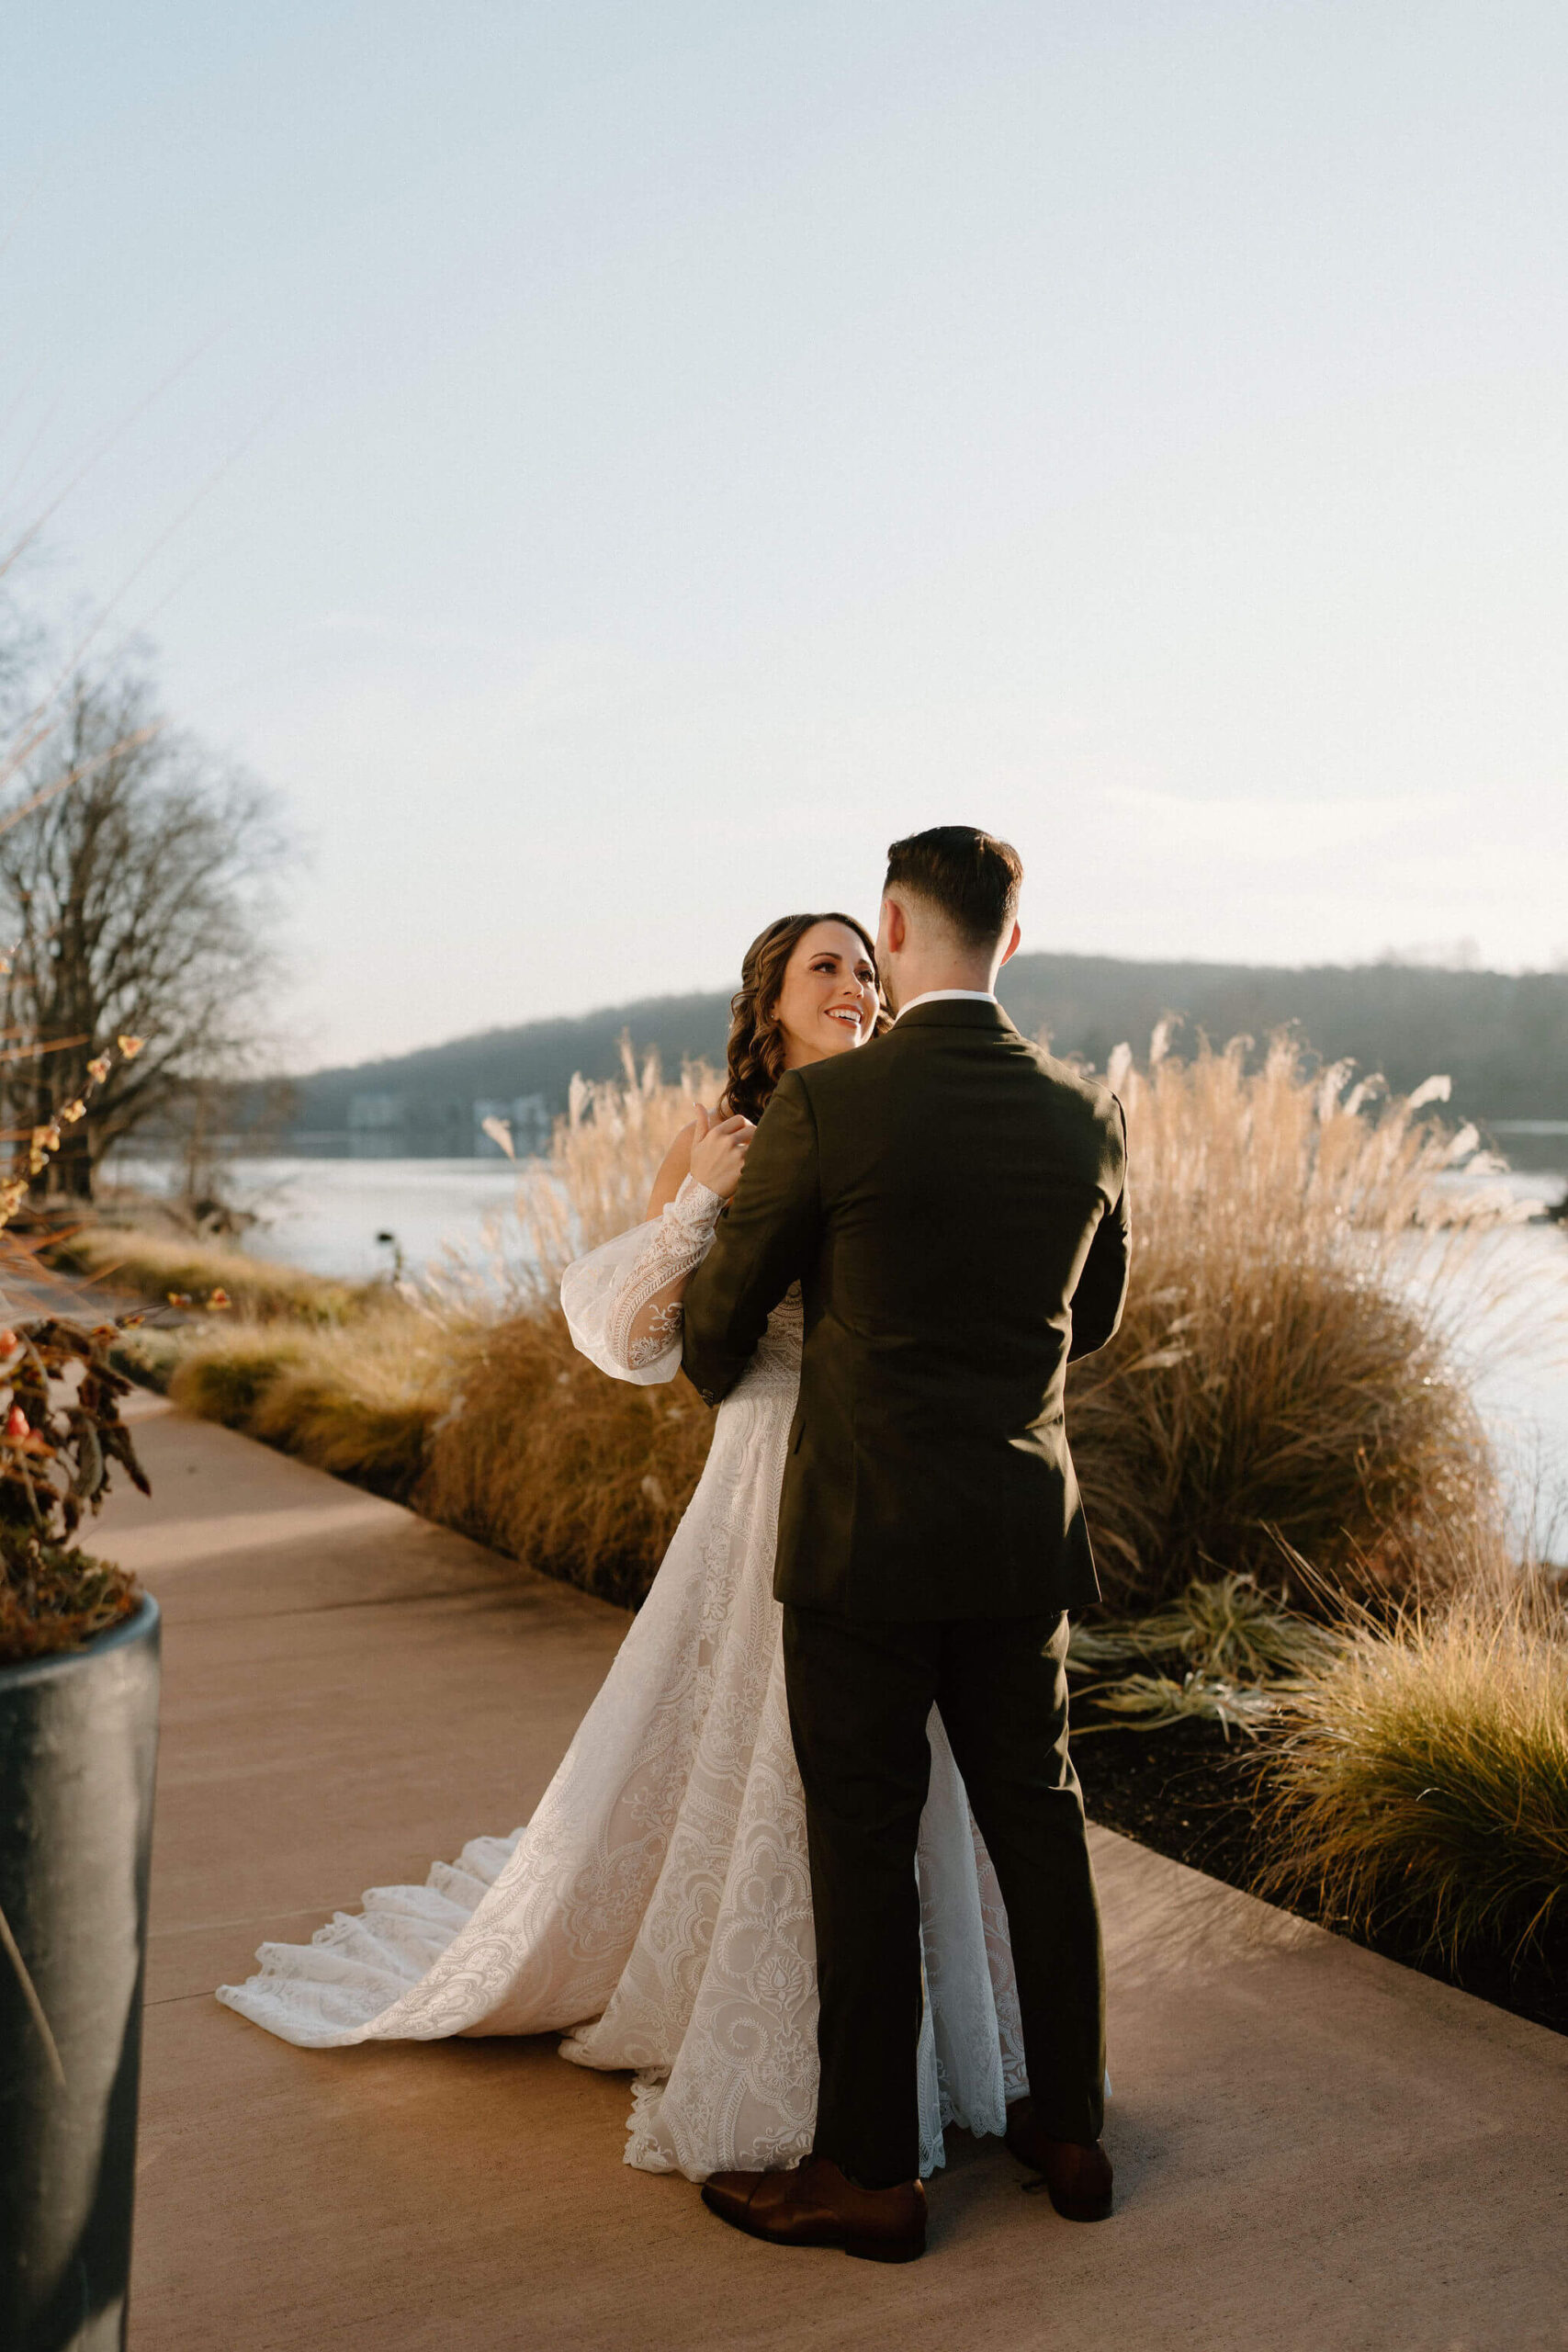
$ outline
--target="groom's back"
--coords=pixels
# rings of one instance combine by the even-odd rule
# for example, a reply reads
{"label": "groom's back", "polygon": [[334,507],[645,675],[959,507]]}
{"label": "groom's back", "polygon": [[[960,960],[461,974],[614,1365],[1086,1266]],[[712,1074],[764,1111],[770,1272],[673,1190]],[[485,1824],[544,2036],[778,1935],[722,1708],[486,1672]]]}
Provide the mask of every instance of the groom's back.
{"label": "groom's back", "polygon": [[1089,1601],[1098,1590],[1062,1419],[1066,1357],[1101,1344],[1116,1328],[1126,1275],[1125,1148],[1119,1105],[1021,1037],[993,1001],[938,998],[915,1006],[880,1043],[796,1072],[815,1125],[821,1206],[821,1251],[805,1279],[807,1326],[800,1402],[783,1494],[776,1593],[790,1604],[867,1616],[912,1618],[1027,1613]]}

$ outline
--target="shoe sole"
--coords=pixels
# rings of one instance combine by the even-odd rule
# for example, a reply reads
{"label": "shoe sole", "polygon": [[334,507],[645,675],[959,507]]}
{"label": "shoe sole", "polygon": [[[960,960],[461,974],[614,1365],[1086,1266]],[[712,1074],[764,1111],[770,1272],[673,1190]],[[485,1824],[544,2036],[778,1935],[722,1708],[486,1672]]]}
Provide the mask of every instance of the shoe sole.
{"label": "shoe sole", "polygon": [[888,2264],[907,2263],[922,2256],[926,2249],[924,2237],[905,2241],[849,2237],[837,2233],[784,2237],[754,2223],[748,2215],[732,2213],[708,2199],[705,2188],[703,2200],[707,2209],[727,2224],[762,2243],[791,2248],[840,2250],[852,2257]]}

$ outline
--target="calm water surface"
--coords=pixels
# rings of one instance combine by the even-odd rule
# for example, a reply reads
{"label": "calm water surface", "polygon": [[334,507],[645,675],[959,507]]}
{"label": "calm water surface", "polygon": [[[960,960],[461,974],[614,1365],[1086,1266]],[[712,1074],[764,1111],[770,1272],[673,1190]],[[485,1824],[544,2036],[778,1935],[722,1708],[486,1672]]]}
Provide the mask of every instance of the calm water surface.
{"label": "calm water surface", "polygon": [[[237,1204],[256,1214],[259,1221],[243,1238],[245,1251],[259,1258],[299,1266],[317,1273],[364,1279],[391,1271],[395,1250],[400,1248],[405,1272],[415,1276],[439,1263],[448,1250],[480,1250],[486,1221],[511,1210],[526,1172],[503,1160],[414,1159],[376,1160],[271,1158],[236,1159],[225,1169],[225,1190]],[[152,1190],[166,1189],[172,1171],[156,1162],[118,1163],[116,1178]]]}

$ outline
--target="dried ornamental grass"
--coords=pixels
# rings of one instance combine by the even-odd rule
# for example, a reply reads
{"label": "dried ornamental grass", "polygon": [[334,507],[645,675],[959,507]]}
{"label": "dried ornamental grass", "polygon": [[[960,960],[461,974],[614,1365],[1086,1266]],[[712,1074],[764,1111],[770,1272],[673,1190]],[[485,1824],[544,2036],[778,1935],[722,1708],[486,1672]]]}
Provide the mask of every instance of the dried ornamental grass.
{"label": "dried ornamental grass", "polygon": [[1262,1891],[1290,1899],[1308,1894],[1327,1922],[1366,1935],[1396,1934],[1451,1960],[1478,1946],[1516,1958],[1568,1923],[1568,1632],[1562,1592],[1495,1556],[1474,1560],[1450,1597],[1429,1609],[1413,1605],[1390,1625],[1363,1613],[1341,1656],[1292,1694],[1292,1729],[1271,1768],[1267,1821],[1271,1859]]}
{"label": "dried ornamental grass", "polygon": [[[658,1055],[649,1054],[638,1064],[628,1038],[622,1038],[623,1080],[591,1081],[573,1077],[567,1116],[556,1124],[548,1159],[522,1170],[513,1213],[489,1221],[485,1264],[477,1270],[455,1260],[450,1276],[463,1291],[499,1289],[517,1307],[557,1299],[561,1273],[571,1261],[643,1222],[655,1178],[677,1134],[691,1122],[698,1102],[713,1109],[725,1081],[705,1063],[687,1063],[678,1083],[663,1080]],[[497,1135],[509,1152],[511,1138]]]}
{"label": "dried ornamental grass", "polygon": [[171,1303],[197,1311],[214,1302],[256,1319],[325,1325],[345,1322],[385,1295],[384,1285],[364,1285],[327,1279],[285,1264],[275,1264],[220,1245],[107,1226],[87,1226],[51,1242],[45,1254],[51,1266],[160,1306]]}
{"label": "dried ornamental grass", "polygon": [[431,1432],[427,1472],[416,1498],[421,1509],[527,1564],[625,1606],[642,1600],[701,1475],[711,1438],[712,1415],[686,1381],[645,1386],[612,1380],[575,1351],[560,1308],[541,1306],[471,1336],[460,1346],[452,1372],[457,1395]]}
{"label": "dried ornamental grass", "polygon": [[1473,1236],[1518,1213],[1496,1192],[1455,1193],[1448,1180],[1476,1151],[1473,1129],[1452,1137],[1418,1116],[1443,1082],[1381,1104],[1376,1081],[1351,1086],[1346,1065],[1314,1075],[1294,1042],[1276,1037],[1258,1069],[1247,1069],[1246,1039],[1177,1064],[1157,1034],[1146,1075],[1120,1048],[1109,1076],[1127,1106],[1134,1242],[1131,1290],[1122,1329],[1109,1349],[1072,1368],[1068,1389],[1068,1430],[1108,1601],[1145,1610],[1219,1567],[1255,1572],[1276,1566],[1280,1535],[1335,1581],[1397,1591],[1419,1582],[1435,1530],[1493,1512],[1495,1476],[1483,1432],[1454,1360],[1459,1272]]}
{"label": "dried ornamental grass", "polygon": [[179,1354],[167,1388],[175,1403],[400,1500],[536,1567],[627,1606],[640,1602],[701,1473],[712,1417],[686,1383],[647,1388],[610,1381],[573,1350],[560,1310],[541,1306],[487,1326],[444,1308],[425,1309],[393,1295],[380,1310],[341,1329],[316,1332],[236,1321],[204,1332]]}
{"label": "dried ornamental grass", "polygon": [[[1144,1610],[1222,1570],[1279,1572],[1280,1534],[1338,1581],[1399,1589],[1418,1579],[1432,1527],[1491,1512],[1495,1481],[1483,1430],[1451,1362],[1450,1287],[1466,1234],[1516,1213],[1495,1196],[1444,1193],[1451,1170],[1473,1154],[1473,1134],[1451,1137],[1420,1118],[1440,1084],[1392,1102],[1340,1068],[1318,1074],[1289,1040],[1276,1039],[1259,1069],[1247,1070],[1245,1043],[1177,1065],[1156,1035],[1146,1077],[1122,1053],[1111,1075],[1128,1105],[1134,1182],[1134,1281],[1123,1329],[1111,1349],[1073,1370],[1068,1426],[1110,1601]],[[622,1082],[577,1087],[545,1172],[527,1171],[509,1236],[491,1236],[497,1268],[522,1318],[457,1381],[465,1401],[433,1446],[428,1507],[591,1589],[637,1594],[645,1589],[701,1461],[709,1424],[684,1391],[667,1429],[660,1396],[609,1381],[528,1328],[529,1317],[553,1324],[558,1271],[570,1256],[639,1221],[656,1168],[695,1099],[716,1098],[714,1074],[689,1069],[676,1087],[626,1051]],[[1412,1269],[1411,1235],[1426,1237],[1426,1256]]]}
{"label": "dried ornamental grass", "polygon": [[254,1326],[241,1321],[186,1341],[166,1384],[168,1395],[186,1411],[236,1429],[250,1430],[252,1415],[261,1396],[286,1367],[299,1361],[304,1337],[282,1326]]}
{"label": "dried ornamental grass", "polygon": [[[1334,1583],[1395,1591],[1431,1573],[1434,1530],[1485,1521],[1493,1508],[1493,1473],[1480,1426],[1450,1363],[1447,1281],[1457,1220],[1494,1217],[1495,1204],[1442,1196],[1443,1181],[1467,1148],[1421,1123],[1422,1099],[1380,1105],[1340,1070],[1315,1077],[1286,1042],[1249,1074],[1241,1046],[1176,1066],[1156,1046],[1149,1073],[1112,1072],[1128,1103],[1133,1151],[1134,1279],[1122,1333],[1071,1375],[1069,1429],[1110,1603],[1145,1613],[1223,1570],[1279,1577],[1281,1535]],[[492,1229],[488,1269],[454,1262],[424,1307],[384,1293],[376,1310],[301,1357],[303,1333],[285,1323],[207,1334],[174,1386],[179,1399],[349,1476],[418,1496],[421,1507],[532,1564],[596,1591],[634,1601],[645,1592],[705,1460],[712,1419],[684,1384],[645,1389],[610,1380],[574,1354],[555,1297],[559,1267],[575,1252],[639,1222],[656,1168],[697,1099],[716,1099],[715,1075],[693,1069],[673,1085],[627,1054],[624,1081],[577,1087],[545,1170],[521,1170],[516,1216]],[[1191,1678],[1247,1687],[1247,1671],[1197,1669],[1184,1653],[1178,1690]],[[1411,1235],[1427,1251],[1412,1271]]]}
{"label": "dried ornamental grass", "polygon": [[168,1384],[175,1403],[288,1451],[321,1468],[401,1499],[410,1498],[424,1471],[430,1430],[451,1400],[456,1335],[449,1321],[383,1293],[383,1305],[343,1327],[300,1330],[276,1324],[227,1324],[207,1334],[182,1356]]}
{"label": "dried ornamental grass", "polygon": [[[716,1104],[723,1080],[707,1067],[688,1064],[679,1084],[663,1081],[656,1056],[638,1062],[625,1039],[621,1081],[573,1081],[567,1118],[558,1121],[547,1166],[522,1171],[513,1216],[491,1221],[485,1268],[453,1262],[440,1286],[458,1314],[469,1310],[468,1330],[457,1340],[453,1401],[432,1431],[419,1507],[524,1562],[626,1606],[641,1602],[700,1476],[711,1441],[712,1415],[685,1380],[646,1386],[611,1379],[575,1351],[558,1302],[559,1275],[570,1261],[643,1222],[652,1183],[674,1137],[691,1120],[696,1102]],[[510,1311],[475,1329],[473,1308],[499,1290]]]}

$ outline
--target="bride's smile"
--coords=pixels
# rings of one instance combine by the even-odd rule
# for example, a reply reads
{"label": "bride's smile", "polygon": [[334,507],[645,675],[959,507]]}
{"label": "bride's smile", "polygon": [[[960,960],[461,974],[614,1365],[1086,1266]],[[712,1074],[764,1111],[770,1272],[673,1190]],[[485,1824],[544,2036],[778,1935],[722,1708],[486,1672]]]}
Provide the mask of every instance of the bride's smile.
{"label": "bride's smile", "polygon": [[798,1068],[866,1043],[874,1034],[880,1004],[876,970],[864,943],[849,925],[827,919],[804,933],[790,956],[778,998],[775,1018],[785,1043],[785,1068]]}

